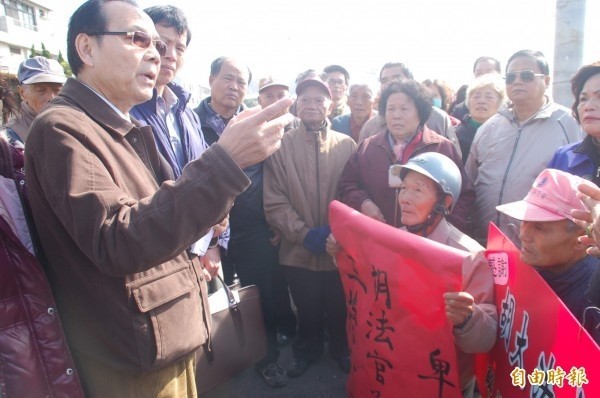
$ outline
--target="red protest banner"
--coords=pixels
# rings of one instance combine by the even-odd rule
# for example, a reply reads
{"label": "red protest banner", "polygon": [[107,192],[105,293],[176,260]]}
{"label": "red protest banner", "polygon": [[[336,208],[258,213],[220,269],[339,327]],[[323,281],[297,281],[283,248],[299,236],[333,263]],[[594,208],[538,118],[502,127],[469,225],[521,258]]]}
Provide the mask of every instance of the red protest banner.
{"label": "red protest banner", "polygon": [[530,397],[558,398],[565,397],[573,398],[600,397],[600,348],[535,270],[520,261],[519,250],[495,225],[491,224],[488,240],[487,258],[494,271],[496,304],[499,310],[499,338],[494,348],[487,355],[478,354],[476,373],[483,398],[509,397],[513,398]]}
{"label": "red protest banner", "polygon": [[450,323],[446,320],[443,292],[459,291],[462,283],[462,263],[466,253],[373,220],[334,200],[330,206],[330,223],[334,235],[344,249],[336,258],[344,287],[348,311],[347,328],[352,364],[347,387],[349,396],[357,398],[370,397],[407,397],[448,398],[461,397],[455,347]]}

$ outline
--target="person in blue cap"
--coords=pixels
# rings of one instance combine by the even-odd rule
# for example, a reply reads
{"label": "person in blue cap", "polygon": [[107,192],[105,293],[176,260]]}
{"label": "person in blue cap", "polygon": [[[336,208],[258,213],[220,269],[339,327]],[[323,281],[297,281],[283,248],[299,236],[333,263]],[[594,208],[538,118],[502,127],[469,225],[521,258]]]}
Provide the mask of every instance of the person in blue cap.
{"label": "person in blue cap", "polygon": [[8,122],[5,127],[9,136],[13,139],[24,143],[28,135],[29,128],[35,117],[43,110],[50,100],[57,96],[67,79],[63,68],[58,61],[40,56],[37,56],[23,61],[20,65],[17,77],[19,82],[18,91],[22,99],[20,113],[16,118]]}

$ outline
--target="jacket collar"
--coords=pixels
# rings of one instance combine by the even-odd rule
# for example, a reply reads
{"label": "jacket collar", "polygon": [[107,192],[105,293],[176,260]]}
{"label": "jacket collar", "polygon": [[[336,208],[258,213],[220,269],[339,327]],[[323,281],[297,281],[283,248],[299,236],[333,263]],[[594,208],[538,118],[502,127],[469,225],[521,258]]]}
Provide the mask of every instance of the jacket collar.
{"label": "jacket collar", "polygon": [[[597,267],[600,260],[592,256],[587,255],[580,260],[568,270],[560,273],[553,273],[546,270],[542,267],[536,267],[539,273],[542,277],[559,296],[570,290],[574,286],[581,286],[586,280],[589,287],[589,278],[595,268]],[[581,291],[582,295],[585,294],[585,291]]]}
{"label": "jacket collar", "polygon": [[[551,117],[554,110],[554,104],[548,96],[545,96],[546,101],[544,105],[531,117],[528,119],[527,123],[540,119],[546,119]],[[519,123],[517,119],[511,101],[501,108],[498,112],[510,120],[516,123]]]}
{"label": "jacket collar", "polygon": [[[331,126],[331,122],[326,117],[325,121],[320,129],[318,130],[319,136],[321,140],[322,141],[326,140],[329,130],[330,132]],[[306,127],[304,123],[300,121],[298,130],[299,129],[302,133],[303,135],[312,137],[317,131],[309,131]]]}
{"label": "jacket collar", "polygon": [[57,99],[52,102],[58,104],[61,98],[73,106],[82,109],[91,119],[121,135],[124,136],[133,128],[137,126],[137,121],[131,122],[124,119],[119,115],[101,98],[91,89],[84,84],[73,78],[69,78],[63,87]]}
{"label": "jacket collar", "polygon": [[572,152],[578,153],[582,153],[587,155],[591,158],[593,158],[593,153],[598,150],[598,146],[597,148],[593,141],[594,138],[590,135],[586,135],[582,141],[577,145],[575,147]]}
{"label": "jacket collar", "polygon": [[422,141],[423,145],[434,144],[435,142],[435,144],[439,143],[443,141],[443,137],[439,134],[430,129],[426,126],[424,126],[423,131]]}
{"label": "jacket collar", "polygon": [[434,229],[427,237],[429,239],[441,243],[445,243],[448,239],[451,232],[451,228],[448,222],[445,217],[442,217],[439,223]]}
{"label": "jacket collar", "polygon": [[[426,126],[424,126],[422,132],[421,137],[418,143],[413,148],[412,152],[417,149],[423,146],[431,144],[435,144],[439,143],[443,140],[442,136],[441,136],[430,129]],[[374,144],[384,147],[391,155],[392,151],[390,144],[391,137],[388,129],[385,132],[377,134],[374,136],[367,138],[372,140]],[[414,135],[411,139],[411,144],[414,137]]]}
{"label": "jacket collar", "polygon": [[[175,95],[179,101],[177,107],[182,110],[186,107],[191,98],[191,93],[187,92],[183,87],[179,85],[174,82],[167,84],[167,86]],[[154,95],[154,99],[156,95],[156,90],[154,90],[155,94]]]}
{"label": "jacket collar", "polygon": [[20,117],[29,125],[31,125],[31,124],[37,115],[29,105],[24,101],[22,101],[21,104],[21,113]]}
{"label": "jacket collar", "polygon": [[5,126],[9,127],[17,133],[20,137],[24,141],[28,133],[29,128],[37,115],[25,101],[22,101],[20,105],[20,111],[17,117],[7,122]]}
{"label": "jacket collar", "polygon": [[[212,115],[219,115],[222,119],[222,116],[217,113],[210,105],[212,97],[209,96],[202,100],[199,106],[199,111],[201,119],[208,117]],[[247,108],[243,102],[242,102],[234,114],[234,117]]]}
{"label": "jacket collar", "polygon": [[[166,85],[173,93],[177,97],[178,101],[176,107],[179,111],[183,112],[188,103],[191,98],[191,94],[184,89],[180,86],[173,82]],[[157,103],[158,93],[156,89],[153,90],[153,95],[151,99],[135,107],[136,108],[152,114],[157,112]]]}

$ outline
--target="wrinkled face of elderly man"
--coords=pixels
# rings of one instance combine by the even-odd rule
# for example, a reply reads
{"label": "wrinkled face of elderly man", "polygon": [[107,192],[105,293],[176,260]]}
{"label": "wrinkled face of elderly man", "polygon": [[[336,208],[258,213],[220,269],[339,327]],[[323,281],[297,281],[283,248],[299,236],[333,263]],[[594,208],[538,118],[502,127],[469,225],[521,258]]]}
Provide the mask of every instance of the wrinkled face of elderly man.
{"label": "wrinkled face of elderly man", "polygon": [[358,120],[363,120],[370,117],[372,113],[374,101],[372,91],[365,86],[351,86],[350,93],[348,99],[348,105],[351,111],[352,117]]}
{"label": "wrinkled face of elderly man", "polygon": [[570,220],[565,219],[557,221],[536,222],[534,221],[522,221],[520,229],[521,248],[520,257],[523,262],[538,267],[546,269],[552,272],[561,272],[568,269],[585,255],[585,249],[577,239],[585,232]]}
{"label": "wrinkled face of elderly man", "polygon": [[223,63],[218,73],[214,76],[210,76],[209,81],[211,89],[211,105],[215,111],[224,116],[229,116],[234,114],[243,101],[247,91],[249,76],[248,68],[237,61],[230,59],[226,59]]}
{"label": "wrinkled face of elderly man", "polygon": [[297,103],[297,114],[308,129],[319,130],[332,109],[333,103],[329,97],[325,90],[316,85],[310,85],[303,90],[298,96]]}
{"label": "wrinkled face of elderly man", "polygon": [[287,87],[279,85],[272,85],[261,90],[258,97],[258,101],[259,105],[264,108],[272,104],[281,99],[289,97],[289,90]]}
{"label": "wrinkled face of elderly man", "polygon": [[[79,34],[75,41],[75,45],[84,65],[78,74],[78,79],[91,86],[124,113],[128,113],[133,106],[144,102],[151,98],[159,71],[160,63],[160,55],[157,48],[164,50],[164,42],[159,41],[159,36],[151,19],[140,9],[130,4],[119,1],[114,1],[103,4],[106,21],[106,32],[142,32],[136,36],[118,35],[90,35],[83,33]],[[150,40],[141,40],[145,38]]]}
{"label": "wrinkled face of elderly man", "polygon": [[32,110],[35,114],[39,114],[52,99],[58,95],[63,86],[61,83],[35,83],[31,84],[23,84],[18,87],[18,92],[22,99]]}

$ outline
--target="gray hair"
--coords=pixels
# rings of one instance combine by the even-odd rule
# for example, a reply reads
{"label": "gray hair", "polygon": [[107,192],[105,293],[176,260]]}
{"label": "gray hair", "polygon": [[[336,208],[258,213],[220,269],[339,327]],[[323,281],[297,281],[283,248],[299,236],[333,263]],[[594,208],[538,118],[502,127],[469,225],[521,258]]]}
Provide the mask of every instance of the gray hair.
{"label": "gray hair", "polygon": [[505,85],[499,75],[493,74],[485,74],[473,80],[469,85],[467,89],[465,103],[468,104],[469,99],[472,93],[476,90],[489,87],[495,91],[498,98],[499,108],[503,104],[506,99]]}
{"label": "gray hair", "polygon": [[352,84],[349,88],[349,95],[352,95],[353,92],[357,90],[362,89],[366,91],[373,99],[374,97],[373,90],[370,88],[368,84]]}

